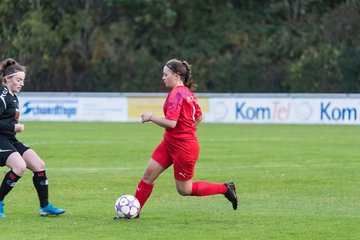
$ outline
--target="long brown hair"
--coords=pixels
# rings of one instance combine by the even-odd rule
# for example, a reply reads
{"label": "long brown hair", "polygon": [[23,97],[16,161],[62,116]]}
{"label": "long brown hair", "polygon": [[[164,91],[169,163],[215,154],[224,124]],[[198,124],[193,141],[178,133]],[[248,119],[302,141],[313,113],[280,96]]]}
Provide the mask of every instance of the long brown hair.
{"label": "long brown hair", "polygon": [[166,66],[173,72],[179,75],[185,86],[189,88],[191,91],[195,91],[197,89],[198,85],[192,78],[191,71],[191,65],[186,61],[181,61],[177,59],[171,59],[164,65]]}

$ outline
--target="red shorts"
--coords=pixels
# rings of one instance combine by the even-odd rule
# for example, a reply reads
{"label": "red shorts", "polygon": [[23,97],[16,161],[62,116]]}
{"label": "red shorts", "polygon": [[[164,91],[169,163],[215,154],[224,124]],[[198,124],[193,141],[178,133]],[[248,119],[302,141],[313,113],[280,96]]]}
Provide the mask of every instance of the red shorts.
{"label": "red shorts", "polygon": [[174,177],[176,180],[185,181],[189,180],[193,178],[194,174],[195,165],[199,155],[199,145],[197,140],[179,141],[175,141],[163,140],[157,147],[154,151],[151,157],[162,166],[166,169],[173,164],[174,172]]}

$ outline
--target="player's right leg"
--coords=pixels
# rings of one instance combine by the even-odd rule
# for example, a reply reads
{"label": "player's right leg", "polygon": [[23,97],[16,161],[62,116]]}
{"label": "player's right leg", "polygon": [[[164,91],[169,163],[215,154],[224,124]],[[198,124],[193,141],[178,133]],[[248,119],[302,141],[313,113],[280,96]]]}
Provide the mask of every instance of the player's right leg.
{"label": "player's right leg", "polygon": [[[142,208],[151,194],[154,186],[154,183],[157,178],[157,177],[166,169],[157,162],[151,158],[150,159],[142,177],[139,183],[138,184],[135,194],[135,196],[138,200],[140,204],[140,209],[143,209]],[[116,219],[124,219],[118,216],[117,216],[113,218]],[[134,218],[139,218],[140,214],[139,212],[139,214]]]}
{"label": "player's right leg", "polygon": [[[26,169],[26,164],[25,162],[19,153],[14,151],[11,149],[3,149],[2,147],[3,152],[0,153],[0,159],[4,159],[6,156],[6,160],[0,162],[2,162],[2,167],[4,162],[10,168],[11,168],[9,172],[5,175],[3,180],[0,186],[0,218],[5,218],[4,205],[5,205],[3,201],[4,201],[5,196],[11,191],[23,174]],[[5,150],[9,150],[10,151],[5,151]]]}
{"label": "player's right leg", "polygon": [[[143,208],[147,200],[150,196],[154,187],[154,183],[158,176],[170,166],[172,165],[172,162],[165,146],[165,142],[161,141],[160,143],[154,151],[150,159],[142,177],[138,184],[135,194],[135,196],[138,200],[140,204],[140,209]],[[117,216],[113,219],[119,219]],[[136,218],[140,217],[138,215]]]}
{"label": "player's right leg", "polygon": [[154,183],[158,176],[170,166],[172,165],[171,158],[166,147],[165,141],[161,141],[152,154],[147,166],[141,179],[138,185],[136,190],[135,197],[139,200],[141,209],[142,209],[145,203],[150,196],[153,188],[154,187]]}
{"label": "player's right leg", "polygon": [[136,194],[135,192],[135,197],[139,200],[140,204],[141,209],[142,208],[147,200],[150,196],[152,192],[154,185],[154,183],[157,178],[166,168],[165,168],[156,161],[154,159],[150,158],[150,159],[142,177],[137,187]]}

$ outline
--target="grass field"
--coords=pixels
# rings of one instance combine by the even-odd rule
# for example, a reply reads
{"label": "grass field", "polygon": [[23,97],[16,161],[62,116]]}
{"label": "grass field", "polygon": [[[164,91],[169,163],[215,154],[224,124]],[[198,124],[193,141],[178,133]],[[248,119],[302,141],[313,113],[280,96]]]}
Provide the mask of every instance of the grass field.
{"label": "grass field", "polygon": [[[122,194],[133,194],[153,149],[162,138],[163,130],[152,124],[130,123],[63,123],[27,122],[26,131],[17,137],[35,149],[46,162],[51,202],[67,211],[64,215],[57,217],[39,217],[38,212],[38,201],[32,182],[32,174],[28,171],[5,200],[6,218],[0,221],[0,240],[15,239],[144,239],[360,239],[360,126],[253,125],[241,125],[201,124],[198,132],[201,148],[200,158],[197,165],[195,179],[222,182],[233,180],[238,184],[239,210],[233,211],[230,203],[222,196],[200,197],[181,197],[175,190],[172,168],[168,170],[158,179],[152,195],[144,208],[140,219],[124,221],[114,221],[114,202]],[[0,168],[0,179],[7,172],[8,168]]]}

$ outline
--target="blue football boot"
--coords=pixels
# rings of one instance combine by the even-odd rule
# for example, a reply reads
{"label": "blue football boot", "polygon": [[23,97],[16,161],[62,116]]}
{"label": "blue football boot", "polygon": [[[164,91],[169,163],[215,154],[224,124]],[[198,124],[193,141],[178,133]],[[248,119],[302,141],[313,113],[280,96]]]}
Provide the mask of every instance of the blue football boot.
{"label": "blue football boot", "polygon": [[53,206],[53,205],[49,203],[46,207],[42,208],[41,207],[39,211],[40,215],[40,216],[57,215],[63,214],[66,211],[63,209],[57,208]]}
{"label": "blue football boot", "polygon": [[5,203],[4,205],[3,201],[0,201],[0,219],[3,218],[5,218],[4,207]]}

